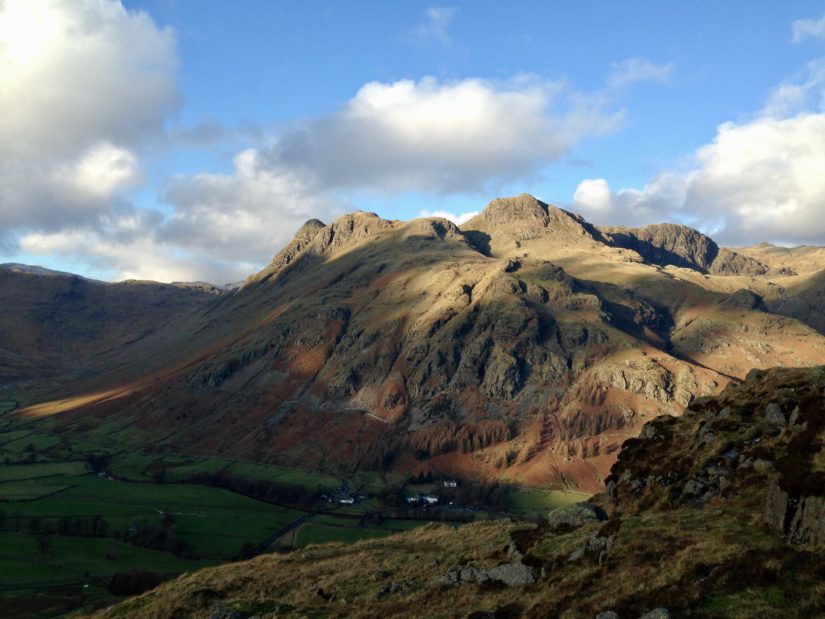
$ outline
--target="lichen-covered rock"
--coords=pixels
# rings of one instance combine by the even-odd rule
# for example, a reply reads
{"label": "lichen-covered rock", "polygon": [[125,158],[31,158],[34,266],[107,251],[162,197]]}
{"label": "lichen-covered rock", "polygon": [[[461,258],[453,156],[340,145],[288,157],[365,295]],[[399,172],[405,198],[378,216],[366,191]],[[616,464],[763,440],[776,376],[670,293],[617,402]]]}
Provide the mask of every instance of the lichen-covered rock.
{"label": "lichen-covered rock", "polygon": [[598,506],[587,503],[577,503],[557,508],[549,513],[547,519],[549,528],[557,528],[562,527],[571,528],[577,528],[589,523],[607,519],[606,513]]}
{"label": "lichen-covered rock", "polygon": [[765,506],[764,517],[766,524],[785,537],[790,543],[808,546],[825,544],[825,496],[792,496],[781,488],[779,481],[774,480],[768,491]]}
{"label": "lichen-covered rock", "polygon": [[483,570],[470,566],[454,566],[436,580],[437,584],[449,586],[480,582],[494,581],[499,582],[511,587],[534,583],[536,579],[535,573],[532,568],[518,560]]}

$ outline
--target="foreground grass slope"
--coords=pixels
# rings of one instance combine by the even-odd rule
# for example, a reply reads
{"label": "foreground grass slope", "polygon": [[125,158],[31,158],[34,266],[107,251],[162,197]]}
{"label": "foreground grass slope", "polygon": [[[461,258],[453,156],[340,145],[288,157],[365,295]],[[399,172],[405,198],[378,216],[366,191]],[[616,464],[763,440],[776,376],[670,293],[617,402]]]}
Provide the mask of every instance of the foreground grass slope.
{"label": "foreground grass slope", "polygon": [[[469,524],[459,528],[441,524],[351,546],[323,545],[188,574],[98,615],[102,617],[374,617],[378,616],[439,617],[591,617],[611,610],[618,617],[636,618],[656,609],[666,609],[670,616],[719,617],[811,617],[825,614],[825,549],[815,534],[806,537],[775,525],[769,495],[775,486],[792,496],[794,505],[815,505],[824,489],[815,483],[823,467],[822,440],[825,429],[825,368],[753,372],[742,385],[729,387],[720,397],[695,401],[683,418],[663,417],[647,424],[641,437],[627,442],[608,482],[608,494],[593,499],[593,518],[573,522],[551,516],[550,524],[535,526],[506,521]],[[825,518],[806,520],[809,532],[825,531]]]}

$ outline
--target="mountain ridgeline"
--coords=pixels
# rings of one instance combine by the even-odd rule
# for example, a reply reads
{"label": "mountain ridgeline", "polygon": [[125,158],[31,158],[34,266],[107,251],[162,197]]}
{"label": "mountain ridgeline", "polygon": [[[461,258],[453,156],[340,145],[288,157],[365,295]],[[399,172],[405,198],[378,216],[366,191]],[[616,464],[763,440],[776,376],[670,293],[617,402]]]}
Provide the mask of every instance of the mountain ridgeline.
{"label": "mountain ridgeline", "polygon": [[[526,195],[492,201],[483,212],[460,227],[442,218],[390,222],[366,211],[345,215],[330,225],[310,219],[264,269],[230,292],[203,287],[82,283],[63,275],[0,270],[6,289],[25,299],[7,311],[0,348],[9,357],[3,393],[23,403],[16,415],[34,417],[48,430],[137,444],[149,449],[216,455],[336,472],[364,469],[410,473],[431,471],[458,476],[560,486],[594,492],[602,488],[623,440],[637,435],[646,421],[663,414],[680,415],[695,397],[713,395],[754,368],[825,364],[823,274],[825,256],[812,247],[784,250],[766,244],[733,251],[690,228],[667,224],[635,228],[598,228],[580,217]],[[147,291],[145,300],[128,297],[130,312],[116,309],[131,289]],[[29,321],[32,310],[51,312],[47,321]],[[50,366],[48,381],[31,358]],[[14,325],[24,324],[29,335],[22,339]],[[73,289],[72,304],[58,302]]]}

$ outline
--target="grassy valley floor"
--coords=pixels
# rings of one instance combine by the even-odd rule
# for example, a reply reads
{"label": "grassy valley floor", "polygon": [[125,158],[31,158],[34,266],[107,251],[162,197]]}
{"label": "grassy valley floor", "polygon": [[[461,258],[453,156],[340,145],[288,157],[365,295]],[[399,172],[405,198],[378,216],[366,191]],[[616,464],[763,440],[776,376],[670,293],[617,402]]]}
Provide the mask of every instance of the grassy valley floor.
{"label": "grassy valley floor", "polygon": [[[81,609],[100,607],[123,598],[108,590],[114,576],[144,570],[163,579],[263,552],[286,551],[329,542],[350,543],[381,538],[426,525],[429,521],[447,518],[458,521],[490,518],[488,511],[466,508],[426,510],[403,505],[388,509],[379,496],[391,489],[397,496],[439,492],[439,483],[410,484],[404,478],[365,473],[345,477],[215,457],[198,457],[114,450],[112,445],[55,435],[40,430],[36,424],[0,423],[0,594],[7,617],[50,617]],[[542,489],[511,488],[501,509],[524,518],[541,518],[550,508],[585,499],[587,495]],[[260,500],[247,495],[273,488],[291,490],[286,501]],[[215,485],[215,480],[243,480],[244,493]],[[347,487],[346,495],[362,495],[354,505],[338,502],[342,486]]]}

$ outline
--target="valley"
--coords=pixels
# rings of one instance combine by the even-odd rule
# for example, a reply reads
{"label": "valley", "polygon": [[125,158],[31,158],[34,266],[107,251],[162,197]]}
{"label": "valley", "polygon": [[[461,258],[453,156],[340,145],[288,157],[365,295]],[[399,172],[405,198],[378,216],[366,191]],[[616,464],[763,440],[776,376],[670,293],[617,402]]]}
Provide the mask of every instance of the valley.
{"label": "valley", "polygon": [[[443,510],[434,505],[423,510],[405,503],[405,497],[439,493],[441,484],[364,472],[343,480],[330,475],[215,457],[189,457],[118,450],[116,442],[91,442],[40,432],[30,424],[5,423],[0,413],[0,576],[5,617],[49,617],[83,608],[92,608],[117,601],[126,591],[111,587],[118,577],[135,573],[162,580],[183,573],[272,551],[284,552],[313,544],[377,539],[435,521],[461,522],[492,517],[488,511],[466,505]],[[499,509],[520,518],[538,516],[553,507],[588,496],[571,493],[511,489]]]}
{"label": "valley", "polygon": [[[327,225],[310,219],[264,269],[230,291],[206,284],[108,283],[13,264],[0,267],[0,281],[9,299],[0,320],[0,517],[2,595],[14,617],[47,616],[79,609],[91,611],[186,572],[261,555],[293,561],[297,551],[348,557],[349,550],[304,550],[330,542],[365,544],[378,555],[397,538],[449,544],[456,525],[498,540],[521,530],[498,521],[543,522],[553,510],[604,492],[626,448],[658,418],[677,419],[692,406],[744,383],[754,368],[825,366],[821,284],[825,255],[810,248],[719,248],[711,238],[684,226],[658,225],[641,228],[597,228],[578,216],[525,195],[498,199],[461,227],[439,217],[401,222],[358,211]],[[573,539],[563,537],[547,540],[551,554]],[[289,596],[290,607],[315,603]]]}

